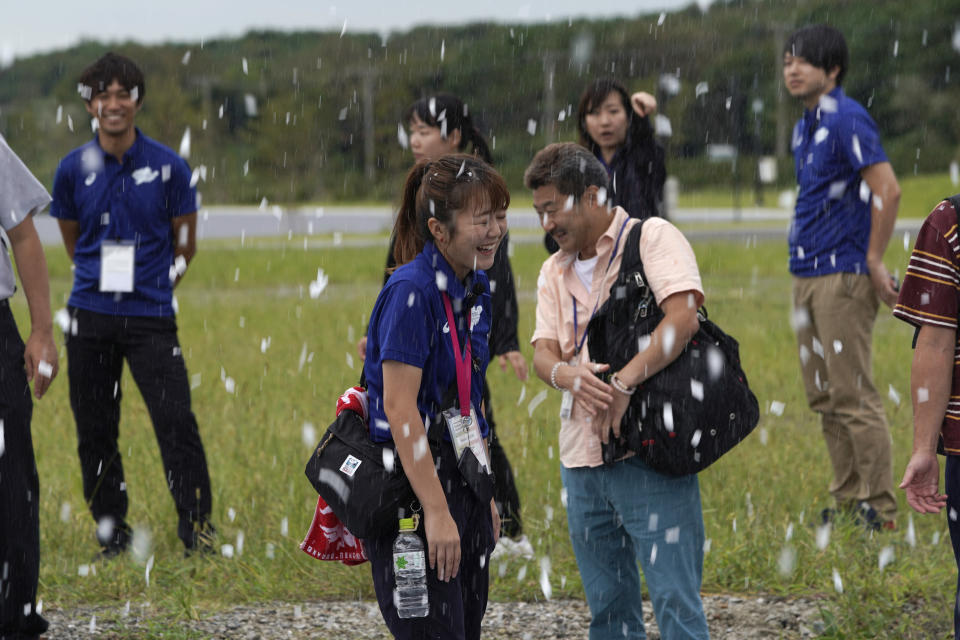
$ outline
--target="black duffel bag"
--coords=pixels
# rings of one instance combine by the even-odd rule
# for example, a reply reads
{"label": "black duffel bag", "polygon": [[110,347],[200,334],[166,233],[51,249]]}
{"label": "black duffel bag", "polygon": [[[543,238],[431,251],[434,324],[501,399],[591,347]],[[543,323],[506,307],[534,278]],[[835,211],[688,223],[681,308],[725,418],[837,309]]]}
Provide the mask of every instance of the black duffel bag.
{"label": "black duffel bag", "polygon": [[[621,425],[621,436],[604,449],[604,461],[610,463],[633,450],[654,470],[672,476],[688,475],[705,469],[742,440],[754,429],[759,419],[759,406],[740,363],[738,342],[707,318],[706,310],[701,307],[699,329],[675,361],[642,383],[632,396]],[[635,355],[664,316],[648,284],[639,252],[642,220],[628,234],[617,279],[611,287],[610,296],[587,326],[589,351],[594,362],[610,363],[608,376],[624,367]]]}
{"label": "black duffel bag", "polygon": [[404,473],[392,442],[376,443],[370,440],[368,428],[362,417],[352,410],[344,409],[337,417],[322,437],[306,466],[305,473],[312,485],[350,532],[358,538],[371,538],[397,530],[398,519],[409,515],[419,507],[410,483]]}

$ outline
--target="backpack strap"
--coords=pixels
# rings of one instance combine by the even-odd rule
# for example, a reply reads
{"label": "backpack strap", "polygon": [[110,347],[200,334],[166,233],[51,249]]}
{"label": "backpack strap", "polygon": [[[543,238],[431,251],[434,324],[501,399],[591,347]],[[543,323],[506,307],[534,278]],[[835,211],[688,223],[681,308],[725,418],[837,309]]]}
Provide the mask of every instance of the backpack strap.
{"label": "backpack strap", "polygon": [[[647,279],[640,254],[639,244],[642,232],[642,227],[646,219],[641,219],[629,232],[623,251],[621,264],[617,282],[614,287],[620,286],[635,287],[644,291],[652,306],[660,308]],[[708,313],[706,307],[702,305],[697,311],[700,321],[708,320]]]}
{"label": "backpack strap", "polygon": [[957,194],[945,199],[955,208],[955,212],[957,212],[958,224],[960,224],[960,194]]}
{"label": "backpack strap", "polygon": [[636,284],[648,287],[647,280],[640,253],[639,245],[642,233],[642,229],[645,219],[641,219],[629,231],[623,250],[618,281],[625,282],[635,274],[639,274],[641,281]]}

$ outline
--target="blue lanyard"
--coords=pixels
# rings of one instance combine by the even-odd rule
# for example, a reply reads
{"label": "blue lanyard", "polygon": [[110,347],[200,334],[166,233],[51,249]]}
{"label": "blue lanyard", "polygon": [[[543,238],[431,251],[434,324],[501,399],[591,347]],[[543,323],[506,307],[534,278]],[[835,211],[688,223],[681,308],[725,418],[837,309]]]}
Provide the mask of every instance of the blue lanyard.
{"label": "blue lanyard", "polygon": [[[585,330],[582,338],[577,341],[578,327],[578,316],[576,299],[571,295],[573,306],[574,336],[576,348],[575,349],[575,356],[578,356],[587,338],[587,331]],[[619,230],[611,256],[605,270],[604,275],[605,276],[617,254],[621,237],[624,230],[630,219],[629,217],[624,222]],[[592,320],[598,309],[601,292],[598,291],[595,304],[588,321]]]}

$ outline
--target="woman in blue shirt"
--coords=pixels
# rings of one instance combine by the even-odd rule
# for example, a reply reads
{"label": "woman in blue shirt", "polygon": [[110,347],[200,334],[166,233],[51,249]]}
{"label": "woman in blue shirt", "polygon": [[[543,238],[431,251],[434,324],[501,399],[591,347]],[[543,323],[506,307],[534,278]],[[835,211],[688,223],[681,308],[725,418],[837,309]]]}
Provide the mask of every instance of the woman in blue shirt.
{"label": "woman in blue shirt", "polygon": [[393,441],[403,468],[423,510],[417,534],[425,540],[428,560],[427,583],[430,611],[426,618],[399,619],[393,597],[395,581],[392,563],[394,533],[362,541],[371,563],[376,594],[385,622],[395,637],[479,638],[488,589],[488,558],[499,534],[499,518],[493,498],[485,440],[488,430],[482,407],[482,382],[489,359],[488,335],[491,323],[490,292],[485,270],[490,268],[505,232],[509,194],[502,178],[487,164],[471,155],[455,154],[419,162],[407,177],[394,231],[399,267],[395,270],[378,297],[370,319],[364,373],[367,380],[370,434],[373,441]]}
{"label": "woman in blue shirt", "polygon": [[649,117],[656,109],[656,101],[650,94],[639,92],[630,96],[622,84],[612,79],[606,78],[594,81],[583,92],[578,103],[578,129],[581,145],[591,150],[607,169],[611,184],[608,200],[612,206],[622,206],[631,217],[643,219],[661,214],[665,177],[664,150],[656,141]]}
{"label": "woman in blue shirt", "polygon": [[[450,94],[439,93],[418,99],[404,111],[403,121],[408,127],[406,142],[416,163],[449,154],[469,152],[493,167],[490,149],[467,105],[459,98]],[[508,364],[521,382],[528,378],[527,364],[520,350],[517,334],[518,308],[513,274],[509,256],[509,234],[501,240],[492,268],[486,271],[490,285],[493,320],[488,342],[492,357],[498,357],[501,370],[506,371]],[[488,441],[492,467],[496,480],[494,491],[503,522],[502,531],[505,537],[515,539],[521,550],[530,544],[522,530],[520,499],[511,465],[499,438],[490,397],[489,385],[484,384],[485,418],[491,432]],[[398,264],[395,254],[395,238],[391,236],[383,284]],[[357,345],[360,357],[365,358],[367,337],[363,336]]]}
{"label": "woman in blue shirt", "polygon": [[[666,178],[664,150],[655,139],[650,117],[656,111],[657,103],[653,96],[642,91],[629,95],[622,84],[610,78],[597,79],[586,87],[579,99],[577,125],[580,145],[589,149],[601,162],[607,171],[611,186],[606,202],[612,207],[622,206],[631,217],[642,219],[663,214],[663,191]],[[559,248],[548,233],[544,238],[544,245],[550,253],[555,253]]]}

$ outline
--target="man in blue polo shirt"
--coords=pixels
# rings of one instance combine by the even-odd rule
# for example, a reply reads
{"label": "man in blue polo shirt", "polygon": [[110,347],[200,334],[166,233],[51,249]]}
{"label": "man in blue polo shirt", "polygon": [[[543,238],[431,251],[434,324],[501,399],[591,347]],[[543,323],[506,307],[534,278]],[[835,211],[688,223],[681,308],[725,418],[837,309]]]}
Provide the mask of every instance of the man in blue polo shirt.
{"label": "man in blue polo shirt", "polygon": [[882,260],[895,223],[900,195],[897,179],[881,145],[876,124],[861,105],[846,95],[840,86],[850,59],[842,33],[823,24],[800,29],[790,36],[783,50],[783,76],[787,90],[804,104],[805,111],[793,130],[793,147],[799,191],[789,236],[790,270],[793,275],[794,322],[805,389],[810,408],[821,414],[822,428],[834,470],[830,489],[839,509],[824,509],[823,520],[829,522],[840,512],[872,530],[895,528],[896,501],[893,491],[891,440],[881,399],[872,382],[871,361],[872,331],[880,301],[892,307],[897,297],[895,284]]}
{"label": "man in blue polo shirt", "polygon": [[179,515],[178,535],[188,551],[211,549],[213,529],[208,520],[211,509],[210,483],[205,455],[191,403],[187,373],[178,339],[171,294],[194,254],[197,199],[188,165],[168,148],[146,137],[133,124],[145,96],[143,74],[132,60],[109,52],[84,71],[78,88],[98,126],[95,138],[64,157],[56,172],[51,214],[58,219],[67,252],[75,264],[75,279],[68,305],[71,323],[66,339],[71,406],[75,417],[85,498],[97,523],[97,536],[105,558],[123,552],[130,544],[131,530],[125,519],[128,503],[120,452],[117,447],[123,362],[125,358],[153,422],[169,487]]}

